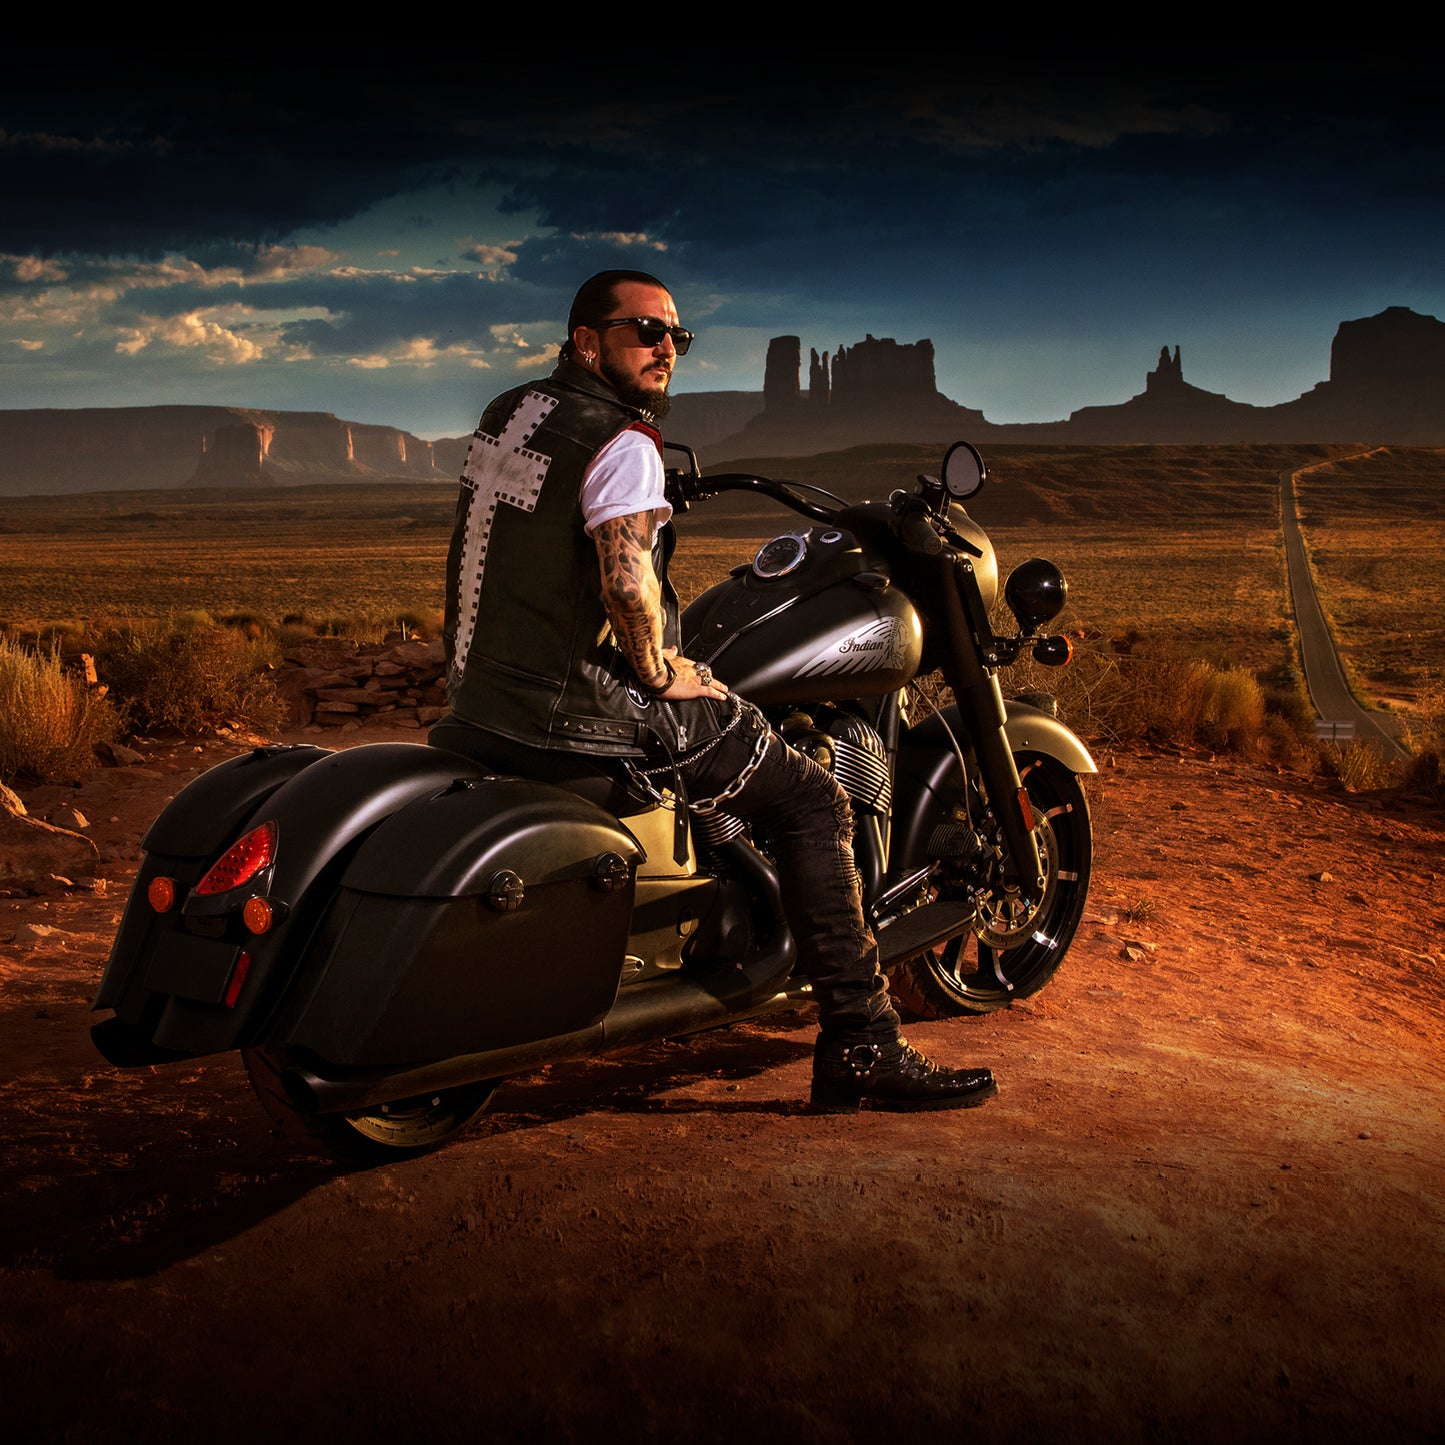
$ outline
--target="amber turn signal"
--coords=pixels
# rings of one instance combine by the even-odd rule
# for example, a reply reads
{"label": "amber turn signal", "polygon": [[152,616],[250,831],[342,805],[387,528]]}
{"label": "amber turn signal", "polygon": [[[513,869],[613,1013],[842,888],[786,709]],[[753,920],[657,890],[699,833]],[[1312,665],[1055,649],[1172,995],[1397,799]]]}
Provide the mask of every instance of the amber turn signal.
{"label": "amber turn signal", "polygon": [[177,886],[173,879],[163,876],[157,876],[150,881],[147,890],[147,899],[154,911],[159,914],[168,912],[175,904],[177,896]]}
{"label": "amber turn signal", "polygon": [[274,921],[274,910],[268,899],[258,896],[254,896],[246,900],[242,910],[242,920],[246,928],[252,933],[258,935],[266,933],[271,927]]}

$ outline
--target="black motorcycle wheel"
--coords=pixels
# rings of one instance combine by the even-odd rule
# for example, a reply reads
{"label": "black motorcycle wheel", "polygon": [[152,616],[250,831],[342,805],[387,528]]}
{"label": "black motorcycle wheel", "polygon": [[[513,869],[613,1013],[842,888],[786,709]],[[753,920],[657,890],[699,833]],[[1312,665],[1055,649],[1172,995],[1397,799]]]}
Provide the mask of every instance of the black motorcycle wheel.
{"label": "black motorcycle wheel", "polygon": [[1045,754],[1021,753],[1014,758],[1034,811],[1040,855],[1045,865],[1046,887],[1038,906],[1029,909],[1000,885],[987,889],[979,898],[979,916],[972,930],[900,962],[890,974],[890,990],[904,1013],[921,1021],[992,1012],[1039,991],[1054,976],[1077,929],[1085,905],[1092,861],[1091,824],[1086,796],[1077,777],[1063,763]]}
{"label": "black motorcycle wheel", "polygon": [[261,1048],[241,1051],[251,1085],[268,1116],[289,1141],[312,1152],[322,1152],[347,1161],[377,1162],[417,1156],[439,1147],[464,1132],[486,1108],[500,1081],[490,1080],[441,1090],[350,1114],[317,1113],[296,1106],[281,1083],[283,1065],[275,1054]]}

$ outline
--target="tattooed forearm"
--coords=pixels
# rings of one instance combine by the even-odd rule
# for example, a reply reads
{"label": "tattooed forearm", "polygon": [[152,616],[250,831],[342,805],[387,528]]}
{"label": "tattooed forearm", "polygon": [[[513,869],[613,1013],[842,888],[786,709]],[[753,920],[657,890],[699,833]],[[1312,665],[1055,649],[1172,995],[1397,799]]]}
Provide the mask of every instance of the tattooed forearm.
{"label": "tattooed forearm", "polygon": [[593,534],[599,557],[603,603],[619,645],[638,677],[649,686],[659,686],[666,680],[667,670],[663,655],[663,619],[660,588],[652,563],[650,544],[654,514],[645,511],[613,519],[598,526]]}

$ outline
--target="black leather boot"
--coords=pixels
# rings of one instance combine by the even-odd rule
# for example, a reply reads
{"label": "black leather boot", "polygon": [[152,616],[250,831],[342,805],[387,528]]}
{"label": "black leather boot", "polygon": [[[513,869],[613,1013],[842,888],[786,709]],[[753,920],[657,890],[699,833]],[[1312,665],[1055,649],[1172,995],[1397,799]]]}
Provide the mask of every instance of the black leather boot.
{"label": "black leather boot", "polygon": [[951,1069],[938,1066],[900,1039],[881,1043],[851,1043],[820,1037],[815,1047],[811,1099],[813,1112],[830,1113],[856,1112],[862,1105],[893,1112],[978,1106],[998,1091],[990,1069]]}

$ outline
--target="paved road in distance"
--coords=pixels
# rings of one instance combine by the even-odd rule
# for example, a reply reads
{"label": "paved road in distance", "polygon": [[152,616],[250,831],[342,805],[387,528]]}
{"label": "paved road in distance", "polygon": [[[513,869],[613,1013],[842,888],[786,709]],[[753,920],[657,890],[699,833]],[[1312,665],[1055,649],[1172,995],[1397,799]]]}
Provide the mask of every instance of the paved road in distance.
{"label": "paved road in distance", "polygon": [[1355,700],[1347,684],[1335,644],[1319,602],[1313,574],[1299,528],[1295,490],[1295,471],[1281,473],[1281,514],[1290,587],[1299,638],[1301,662],[1308,691],[1321,720],[1318,730],[1324,735],[1373,743],[1389,757],[1408,758],[1408,754],[1388,729],[1394,721],[1364,710]]}

